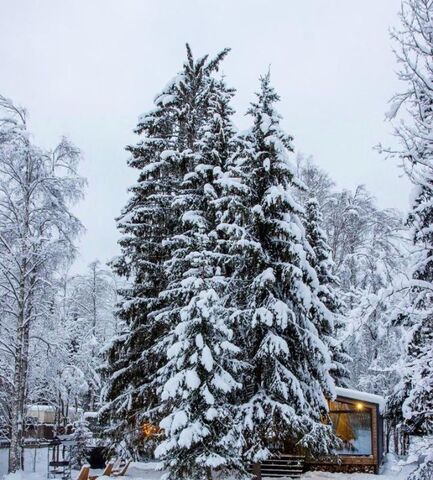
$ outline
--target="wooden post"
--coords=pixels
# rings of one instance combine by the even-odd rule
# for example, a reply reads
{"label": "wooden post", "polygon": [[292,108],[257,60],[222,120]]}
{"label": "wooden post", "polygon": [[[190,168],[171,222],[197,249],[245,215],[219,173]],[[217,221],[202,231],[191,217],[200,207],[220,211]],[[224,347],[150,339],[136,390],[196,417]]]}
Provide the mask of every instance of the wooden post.
{"label": "wooden post", "polygon": [[258,463],[254,463],[252,466],[252,472],[255,477],[255,480],[261,480],[261,471],[260,464]]}

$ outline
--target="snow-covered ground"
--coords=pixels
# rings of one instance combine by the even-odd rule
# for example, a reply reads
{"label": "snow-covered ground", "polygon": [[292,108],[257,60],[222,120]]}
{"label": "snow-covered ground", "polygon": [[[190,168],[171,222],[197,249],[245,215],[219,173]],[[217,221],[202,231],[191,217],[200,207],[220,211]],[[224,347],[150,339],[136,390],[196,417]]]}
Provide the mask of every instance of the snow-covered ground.
{"label": "snow-covered ground", "polygon": [[[414,464],[406,464],[399,462],[391,455],[389,455],[383,467],[380,475],[363,474],[359,473],[348,474],[321,472],[309,472],[303,475],[303,480],[406,480],[408,475],[414,468]],[[33,473],[34,455],[34,450],[26,449],[25,454],[25,472],[19,474],[7,475],[7,449],[0,449],[0,480],[45,480],[47,471],[47,449],[37,449],[36,454],[35,473]],[[133,462],[128,470],[127,475],[123,478],[117,476],[118,480],[158,480],[162,477],[162,472],[158,471],[158,463],[154,462]],[[108,477],[99,477],[103,480],[109,480]],[[72,480],[75,478],[78,472],[74,472]],[[93,474],[102,473],[99,471],[94,471]]]}
{"label": "snow-covered ground", "polygon": [[[24,460],[25,464],[26,480],[32,480],[27,477],[27,473],[33,472],[34,464],[36,473],[45,477],[47,472],[47,459],[48,451],[46,448],[32,449],[26,448],[24,451]],[[4,448],[0,448],[0,480],[7,473],[8,465],[8,449]]]}
{"label": "snow-covered ground", "polygon": [[303,475],[303,480],[406,480],[408,476],[415,468],[415,464],[404,464],[395,459],[393,455],[388,455],[379,475],[357,473],[347,474],[323,472],[309,472]]}
{"label": "snow-covered ground", "polygon": [[[384,465],[380,475],[364,474],[361,473],[349,474],[322,472],[309,472],[303,475],[303,480],[406,480],[409,474],[414,468],[414,464],[406,465],[401,465],[390,455]],[[162,475],[157,469],[158,463],[147,463],[135,462],[129,469],[127,477],[131,480],[137,479],[154,480],[159,480]]]}

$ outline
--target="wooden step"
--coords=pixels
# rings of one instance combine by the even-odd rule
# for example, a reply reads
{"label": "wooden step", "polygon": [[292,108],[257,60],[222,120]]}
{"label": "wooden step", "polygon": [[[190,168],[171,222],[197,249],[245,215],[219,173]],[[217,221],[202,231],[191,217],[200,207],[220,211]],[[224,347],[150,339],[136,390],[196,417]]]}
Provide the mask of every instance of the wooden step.
{"label": "wooden step", "polygon": [[250,471],[256,474],[260,473],[259,479],[270,478],[280,478],[285,477],[295,479],[299,479],[304,471],[304,458],[290,455],[279,454],[274,457],[262,462],[259,466],[251,467]]}

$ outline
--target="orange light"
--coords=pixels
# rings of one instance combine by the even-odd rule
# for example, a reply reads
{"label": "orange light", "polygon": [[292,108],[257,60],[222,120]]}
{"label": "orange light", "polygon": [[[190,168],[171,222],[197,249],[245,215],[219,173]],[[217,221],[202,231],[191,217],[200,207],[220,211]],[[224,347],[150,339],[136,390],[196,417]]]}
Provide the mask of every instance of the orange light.
{"label": "orange light", "polygon": [[144,437],[152,437],[160,432],[160,428],[150,423],[144,423],[142,426],[142,432]]}
{"label": "orange light", "polygon": [[362,403],[358,403],[357,402],[356,407],[358,410],[362,410],[364,407]]}

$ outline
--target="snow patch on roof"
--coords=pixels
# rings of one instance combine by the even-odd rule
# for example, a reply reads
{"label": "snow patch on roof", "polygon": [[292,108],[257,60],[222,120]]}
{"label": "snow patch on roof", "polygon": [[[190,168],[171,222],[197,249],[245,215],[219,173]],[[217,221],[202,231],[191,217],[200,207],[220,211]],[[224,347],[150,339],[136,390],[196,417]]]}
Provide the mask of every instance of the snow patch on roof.
{"label": "snow patch on roof", "polygon": [[350,399],[363,401],[379,405],[379,410],[382,414],[385,409],[386,402],[384,397],[374,394],[340,387],[336,387],[335,389],[337,396],[345,397]]}
{"label": "snow patch on roof", "polygon": [[37,410],[43,412],[47,411],[50,412],[51,412],[55,411],[55,407],[51,405],[44,405],[32,404],[27,406],[27,410],[29,411],[33,411]]}
{"label": "snow patch on roof", "polygon": [[87,411],[83,413],[85,419],[86,418],[98,418],[99,414],[99,412],[95,411]]}

